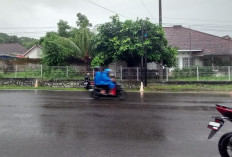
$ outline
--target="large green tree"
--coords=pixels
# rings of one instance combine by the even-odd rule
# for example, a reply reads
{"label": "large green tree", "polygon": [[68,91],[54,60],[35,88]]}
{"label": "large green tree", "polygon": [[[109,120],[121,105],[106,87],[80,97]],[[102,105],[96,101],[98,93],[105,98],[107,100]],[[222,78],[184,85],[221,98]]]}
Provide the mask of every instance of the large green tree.
{"label": "large green tree", "polygon": [[[98,53],[92,62],[92,65],[106,65],[114,61],[118,61],[119,60],[127,62],[128,66],[137,66],[140,64],[141,56],[143,57],[146,51],[148,61],[152,62],[153,61],[157,63],[161,63],[161,59],[165,65],[169,67],[175,65],[176,61],[177,50],[169,46],[167,40],[165,39],[164,32],[162,28],[150,22],[148,19],[144,20],[138,20],[134,21],[130,20],[123,21],[125,22],[120,21],[118,16],[111,17],[111,21],[103,24],[98,27],[98,33],[95,38],[96,46],[96,50]],[[142,40],[142,28],[144,28],[144,32],[147,32],[145,41]]]}
{"label": "large green tree", "polygon": [[94,43],[92,39],[94,35],[95,34],[90,31],[91,24],[85,15],[78,13],[77,16],[77,20],[76,22],[77,26],[76,28],[72,28],[69,26],[67,21],[61,20],[57,23],[58,29],[58,33],[47,33],[47,35],[43,38],[41,38],[40,43],[42,43],[44,54],[43,58],[43,63],[47,65],[52,65],[54,66],[67,64],[65,61],[66,59],[71,57],[83,60],[85,63],[89,63],[89,62],[91,58],[94,54]]}
{"label": "large green tree", "polygon": [[40,39],[40,43],[42,44],[43,50],[42,62],[44,65],[51,66],[62,66],[67,64],[66,59],[72,56],[73,57],[81,58],[81,52],[78,46],[71,40],[67,38],[59,36],[58,34],[54,32],[49,32],[51,33],[47,33],[46,36]]}

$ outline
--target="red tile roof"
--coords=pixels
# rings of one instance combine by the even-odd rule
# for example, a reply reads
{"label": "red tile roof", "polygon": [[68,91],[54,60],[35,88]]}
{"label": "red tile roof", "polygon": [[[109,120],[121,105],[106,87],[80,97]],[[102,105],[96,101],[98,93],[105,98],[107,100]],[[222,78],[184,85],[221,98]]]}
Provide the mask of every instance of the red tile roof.
{"label": "red tile roof", "polygon": [[164,27],[164,29],[165,35],[169,43],[169,45],[176,47],[180,50],[202,50],[203,54],[206,55],[232,55],[232,40],[212,35],[198,31],[187,28],[180,26],[174,26],[172,27]]}
{"label": "red tile roof", "polygon": [[18,43],[11,43],[9,44],[0,44],[0,55],[4,55],[17,54],[22,54],[26,52],[27,50]]}

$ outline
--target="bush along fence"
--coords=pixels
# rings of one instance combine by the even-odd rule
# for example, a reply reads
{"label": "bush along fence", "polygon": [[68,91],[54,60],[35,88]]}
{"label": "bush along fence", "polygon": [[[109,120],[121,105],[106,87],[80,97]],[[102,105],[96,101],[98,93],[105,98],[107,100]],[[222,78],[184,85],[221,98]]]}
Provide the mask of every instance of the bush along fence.
{"label": "bush along fence", "polygon": [[85,75],[88,73],[90,73],[90,77],[92,78],[94,73],[93,70],[85,70],[82,68],[78,66],[50,66],[36,65],[30,66],[20,65],[17,65],[13,66],[0,66],[0,78],[34,78],[46,80],[83,80]]}
{"label": "bush along fence", "polygon": [[182,69],[177,68],[170,70],[168,76],[168,80],[173,81],[231,81],[232,67],[228,66],[212,67],[199,67],[195,66],[197,67],[186,68],[182,68]]}
{"label": "bush along fence", "polygon": [[[0,78],[33,78],[45,80],[83,80],[85,75],[88,73],[90,74],[90,78],[93,79],[94,77],[94,69],[85,70],[85,68],[77,66],[51,66],[49,67],[41,65],[25,66],[26,65],[2,66],[0,64]],[[163,79],[160,81],[159,70],[147,70],[147,77],[149,82],[153,82],[164,81],[166,82],[171,81],[231,81],[232,77],[232,67],[228,66],[212,67],[195,67],[191,67],[179,69],[180,68],[165,68],[163,71]],[[141,81],[141,70],[144,77],[144,68],[142,71],[140,67],[120,67],[116,69],[112,69],[112,74],[115,76],[117,80],[122,81]]]}

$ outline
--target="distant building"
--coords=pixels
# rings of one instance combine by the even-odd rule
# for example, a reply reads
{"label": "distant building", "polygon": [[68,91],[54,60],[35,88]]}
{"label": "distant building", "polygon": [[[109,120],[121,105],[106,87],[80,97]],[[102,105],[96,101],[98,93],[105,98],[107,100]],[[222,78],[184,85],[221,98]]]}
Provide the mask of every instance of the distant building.
{"label": "distant building", "polygon": [[205,33],[187,28],[186,28],[179,25],[178,26],[168,27],[164,27],[164,29],[165,35],[170,45],[178,48],[178,66],[179,68],[195,66],[211,66],[215,67],[220,66],[231,66],[232,64],[232,40],[228,37],[220,37]]}
{"label": "distant building", "polygon": [[40,45],[35,45],[23,54],[24,57],[34,59],[38,59],[42,58],[42,49]]}
{"label": "distant building", "polygon": [[18,43],[3,43],[5,44],[0,44],[0,58],[9,58],[18,57],[16,56],[21,55],[27,51],[27,49],[26,49]]}

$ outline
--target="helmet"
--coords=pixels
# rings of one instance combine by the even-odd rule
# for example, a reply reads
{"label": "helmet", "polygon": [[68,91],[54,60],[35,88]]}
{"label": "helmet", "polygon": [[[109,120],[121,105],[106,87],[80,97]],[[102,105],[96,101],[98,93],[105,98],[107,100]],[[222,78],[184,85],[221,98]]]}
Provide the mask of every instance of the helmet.
{"label": "helmet", "polygon": [[111,69],[105,69],[104,72],[109,73],[111,72]]}

